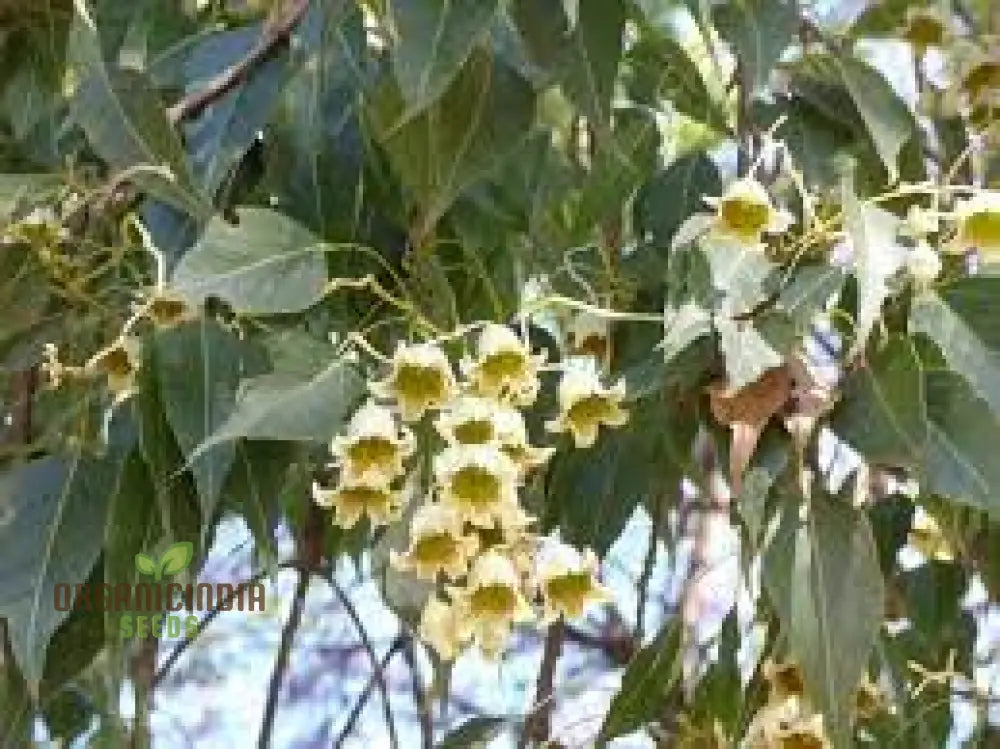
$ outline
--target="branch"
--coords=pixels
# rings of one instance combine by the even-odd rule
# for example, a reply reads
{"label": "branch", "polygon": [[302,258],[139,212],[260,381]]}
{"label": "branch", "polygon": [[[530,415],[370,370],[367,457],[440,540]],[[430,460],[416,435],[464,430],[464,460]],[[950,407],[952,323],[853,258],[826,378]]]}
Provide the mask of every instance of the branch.
{"label": "branch", "polygon": [[393,642],[380,662],[379,667],[372,675],[351,711],[343,728],[333,744],[333,749],[340,749],[354,729],[366,702],[375,688],[378,679],[377,674],[383,673],[392,657],[403,648],[409,639],[408,635],[401,633]]}
{"label": "branch", "polygon": [[408,637],[402,649],[402,654],[411,672],[413,693],[418,715],[422,739],[421,745],[423,749],[433,749],[433,718],[429,699],[421,681],[416,659],[416,653],[413,639]]}
{"label": "branch", "polygon": [[154,688],[153,683],[155,672],[158,638],[149,638],[143,640],[132,660],[131,673],[134,691],[135,715],[130,744],[131,749],[146,749],[152,746],[150,715],[153,703]]}
{"label": "branch", "polygon": [[546,635],[541,665],[539,670],[534,707],[525,722],[524,730],[518,745],[520,749],[524,749],[532,741],[544,746],[549,738],[553,708],[553,691],[557,662],[562,649],[564,634],[563,620],[561,618],[549,625]]}
{"label": "branch", "polygon": [[389,735],[390,744],[393,748],[399,746],[397,733],[384,671],[377,655],[370,637],[356,608],[342,587],[335,579],[334,572],[331,571],[323,577],[331,587],[339,601],[346,611],[359,635],[362,645],[370,660],[373,672],[372,677],[379,689],[383,705],[384,717]]}
{"label": "branch", "polygon": [[170,121],[175,124],[190,117],[195,117],[214,101],[220,98],[246,80],[250,73],[266,59],[280,43],[284,42],[308,10],[309,0],[288,0],[278,11],[270,16],[259,39],[244,57],[235,64],[223,71],[209,82],[204,88],[183,97],[168,109],[167,113]]}
{"label": "branch", "polygon": [[258,749],[265,749],[269,746],[280,692],[289,661],[290,653],[295,634],[300,625],[310,578],[309,569],[301,568],[298,573],[298,579],[289,617],[282,631],[280,643],[268,691],[266,704],[258,741]]}

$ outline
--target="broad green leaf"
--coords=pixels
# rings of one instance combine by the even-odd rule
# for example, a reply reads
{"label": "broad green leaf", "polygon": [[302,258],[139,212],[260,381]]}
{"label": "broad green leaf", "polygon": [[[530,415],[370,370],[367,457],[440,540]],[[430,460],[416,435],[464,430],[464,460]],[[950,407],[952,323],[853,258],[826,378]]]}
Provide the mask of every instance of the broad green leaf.
{"label": "broad green leaf", "polygon": [[97,459],[76,455],[64,457],[47,457],[24,465],[6,474],[0,483],[0,504],[7,520],[0,528],[0,546],[5,550],[0,560],[0,615],[7,618],[10,641],[16,660],[32,691],[38,690],[50,638],[69,613],[55,608],[54,592],[57,584],[77,585],[86,580],[101,551],[106,509],[117,482],[118,466],[110,459]]}
{"label": "broad green leaf", "polygon": [[629,66],[626,82],[630,96],[639,103],[659,108],[662,100],[669,100],[675,109],[697,121],[720,129],[726,126],[726,113],[710,94],[700,72],[683,46],[669,36],[648,29],[633,48],[628,51],[627,60]]}
{"label": "broad green leaf", "polygon": [[[188,456],[223,425],[231,414],[244,365],[245,348],[235,335],[210,319],[203,319],[161,332],[154,339],[156,372],[165,415],[182,452]],[[188,460],[197,485],[204,521],[208,522],[213,515],[216,502],[233,460],[233,446],[228,444],[221,444]]]}
{"label": "broad green leaf", "polygon": [[927,414],[924,403],[924,375],[921,363],[910,339],[897,335],[881,345],[873,345],[864,364],[848,375],[843,387],[843,395],[832,417],[831,426],[838,436],[860,452],[869,463],[893,466],[913,466],[921,460],[927,439]]}
{"label": "broad green leaf", "polygon": [[656,243],[661,248],[669,248],[675,233],[681,225],[691,214],[705,209],[704,197],[721,195],[721,181],[715,163],[703,153],[699,152],[679,157],[650,178],[641,188],[634,203],[633,216],[638,236]]}
{"label": "broad green leaf", "polygon": [[727,317],[716,317],[715,327],[719,337],[719,344],[725,358],[727,378],[726,383],[729,388],[738,390],[758,380],[766,371],[781,366],[784,362],[783,358],[761,334],[751,321],[734,320]]}
{"label": "broad green leaf", "polygon": [[802,336],[810,331],[817,315],[826,309],[831,300],[840,292],[845,280],[844,273],[840,268],[824,265],[807,265],[798,269],[780,292],[776,307],[788,316],[794,325],[797,333]]}
{"label": "broad green leaf", "polygon": [[342,361],[335,361],[325,369],[310,377],[269,374],[246,380],[241,384],[233,410],[228,420],[194,452],[195,457],[216,445],[239,438],[323,442],[329,440],[344,422],[364,392],[364,382],[353,366]]}
{"label": "broad green leaf", "polygon": [[152,576],[156,574],[157,563],[155,559],[144,553],[140,552],[135,555],[135,567],[141,574]]}
{"label": "broad green leaf", "polygon": [[485,748],[502,733],[509,724],[508,719],[500,717],[479,716],[470,719],[444,736],[436,745],[436,749],[475,749],[479,747]]}
{"label": "broad green leaf", "polygon": [[935,293],[929,291],[915,297],[910,314],[910,328],[912,332],[926,335],[937,345],[951,370],[963,376],[968,382],[978,397],[987,402],[996,416],[1000,419],[1000,334],[997,323],[1000,318],[1000,277],[972,277],[959,280]]}
{"label": "broad green leaf", "polygon": [[900,221],[895,215],[871,204],[858,202],[850,185],[846,183],[842,194],[847,232],[852,243],[854,258],[854,270],[857,280],[857,318],[855,326],[855,336],[849,356],[856,354],[864,348],[873,329],[880,318],[883,304],[890,294],[889,279],[899,271],[905,259],[905,248],[896,240]]}
{"label": "broad green leaf", "polygon": [[996,416],[960,376],[946,372],[928,372],[926,376],[927,410],[929,421],[927,456],[923,468],[923,482],[929,491],[943,495],[955,501],[987,511],[995,517],[1000,515],[1000,462],[996,458],[996,449],[1000,441],[1000,427]]}
{"label": "broad green leaf", "polygon": [[235,457],[233,467],[223,493],[223,511],[230,511],[242,516],[254,538],[256,556],[267,564],[277,563],[277,541],[275,531],[281,518],[282,500],[292,482],[290,478],[290,469],[294,464],[303,462],[302,456],[288,443],[259,441],[237,441],[235,448]]}
{"label": "broad green leaf", "polygon": [[238,223],[233,226],[218,216],[212,219],[200,240],[181,260],[173,274],[172,285],[197,304],[209,297],[218,297],[232,306],[235,311],[246,314],[270,314],[299,312],[313,305],[323,297],[327,276],[325,253],[328,249],[309,231],[280,213],[263,208],[248,207],[237,210]]}
{"label": "broad green leaf", "polygon": [[436,103],[414,118],[406,119],[405,101],[393,82],[384,82],[372,98],[368,110],[377,137],[388,153],[392,164],[419,209],[418,225],[410,236],[424,237],[459,195],[474,182],[494,169],[502,158],[523,140],[532,122],[534,106],[534,94],[526,82],[499,60],[482,51],[475,51]]}
{"label": "broad green leaf", "polygon": [[[32,733],[33,715],[31,699],[25,683],[12,659],[6,659],[0,651],[0,745],[7,747],[32,747]],[[4,637],[4,627],[0,624],[0,638]]]}
{"label": "broad green leaf", "polygon": [[81,82],[73,97],[70,117],[81,125],[97,153],[116,170],[128,170],[131,181],[145,191],[194,216],[204,217],[209,207],[192,182],[183,147],[166,116],[166,112],[145,77],[137,71],[107,67],[102,57],[94,23],[84,0],[74,0],[77,13],[70,43],[70,56],[77,67]]}
{"label": "broad green leaf", "polygon": [[561,0],[513,0],[509,4],[509,13],[520,35],[529,58],[532,64],[550,76],[554,75],[569,58],[571,41],[570,28]]}
{"label": "broad green leaf", "polygon": [[396,43],[392,50],[392,60],[394,73],[409,113],[415,114],[424,109],[441,95],[458,73],[474,48],[485,35],[497,12],[498,0],[407,0],[409,1],[388,3],[388,20]]}
{"label": "broad green leaf", "polygon": [[0,174],[0,225],[9,220],[16,209],[25,201],[34,196],[37,192],[57,185],[57,179],[54,175],[46,174]]}
{"label": "broad green leaf", "polygon": [[884,594],[882,577],[873,536],[866,516],[843,501],[815,496],[808,500],[807,519],[801,522],[797,506],[788,508],[783,526],[769,548],[765,558],[765,583],[790,646],[790,655],[802,668],[808,692],[826,716],[835,739],[844,734],[853,705],[853,692],[860,681],[883,619]]}
{"label": "broad green leaf", "polygon": [[166,549],[159,559],[157,566],[157,579],[167,576],[173,575],[185,569],[190,563],[193,557],[193,544],[189,541],[176,542]]}
{"label": "broad green leaf", "polygon": [[629,663],[622,677],[621,688],[613,699],[601,730],[600,738],[606,741],[636,730],[655,719],[667,700],[669,691],[673,689],[680,678],[683,658],[682,645],[683,626],[680,617],[675,617],[661,631],[649,645],[641,649]]}
{"label": "broad green leaf", "polygon": [[579,0],[576,23],[573,28],[568,56],[569,61],[563,73],[563,87],[568,97],[582,110],[598,133],[605,133],[611,123],[611,101],[623,46],[623,35],[626,12],[624,0]]}
{"label": "broad green leaf", "polygon": [[766,87],[771,71],[784,53],[800,23],[794,3],[789,0],[736,0],[712,7],[712,16],[720,35],[732,45],[734,54],[744,67],[752,89],[758,91]]}

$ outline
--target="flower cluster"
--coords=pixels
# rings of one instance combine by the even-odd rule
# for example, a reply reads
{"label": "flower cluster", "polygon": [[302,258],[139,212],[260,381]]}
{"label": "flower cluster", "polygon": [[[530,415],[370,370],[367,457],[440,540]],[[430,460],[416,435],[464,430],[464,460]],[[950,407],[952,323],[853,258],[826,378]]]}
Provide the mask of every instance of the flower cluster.
{"label": "flower cluster", "polygon": [[[577,550],[553,536],[543,538],[531,530],[535,520],[521,504],[521,490],[534,472],[548,461],[555,449],[531,444],[523,411],[535,403],[545,356],[533,354],[528,343],[506,326],[488,324],[480,332],[474,357],[461,359],[458,378],[445,351],[434,343],[400,344],[389,363],[386,378],[369,386],[373,397],[352,416],[344,434],[333,441],[331,449],[339,479],[333,488],[313,487],[316,503],[334,509],[334,523],[349,528],[365,515],[374,528],[405,518],[409,533],[408,548],[390,553],[391,566],[437,585],[424,607],[419,628],[420,637],[444,660],[450,660],[472,642],[489,658],[502,654],[515,624],[582,616],[589,605],[608,598],[598,578],[598,560],[591,550]],[[558,390],[559,414],[545,424],[549,432],[570,434],[577,448],[594,444],[601,426],[620,427],[628,418],[622,407],[624,382],[607,388],[589,358],[587,366],[565,368]]]}
{"label": "flower cluster", "polygon": [[768,701],[757,711],[747,731],[747,746],[753,749],[785,749],[793,747],[815,749],[829,749],[832,745],[825,731],[823,714],[813,709],[804,693],[804,684],[800,670],[796,665],[787,663],[775,663],[769,661],[763,665],[764,676],[768,684]]}

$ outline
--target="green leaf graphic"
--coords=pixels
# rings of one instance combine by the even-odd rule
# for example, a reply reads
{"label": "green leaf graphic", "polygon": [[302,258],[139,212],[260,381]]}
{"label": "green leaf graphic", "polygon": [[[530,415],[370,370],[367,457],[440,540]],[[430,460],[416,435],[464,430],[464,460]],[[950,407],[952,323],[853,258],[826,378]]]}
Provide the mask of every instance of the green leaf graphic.
{"label": "green leaf graphic", "polygon": [[156,561],[147,554],[140,552],[135,555],[135,562],[136,568],[140,573],[148,575],[155,575],[156,571]]}
{"label": "green leaf graphic", "polygon": [[158,579],[165,575],[173,575],[185,569],[191,562],[193,555],[193,544],[189,541],[178,542],[170,546],[161,557],[158,564]]}

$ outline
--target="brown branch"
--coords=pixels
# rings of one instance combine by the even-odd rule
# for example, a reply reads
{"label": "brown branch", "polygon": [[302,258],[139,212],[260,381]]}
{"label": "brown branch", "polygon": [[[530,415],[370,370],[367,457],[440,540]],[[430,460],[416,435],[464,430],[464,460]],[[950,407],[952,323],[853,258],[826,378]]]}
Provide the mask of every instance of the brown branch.
{"label": "brown branch", "polygon": [[412,686],[421,732],[421,749],[433,749],[433,719],[430,700],[421,680],[416,657],[416,652],[413,639],[408,637],[402,649],[402,655],[411,672]]}
{"label": "brown branch", "polygon": [[548,626],[544,644],[543,655],[538,677],[534,707],[527,717],[519,744],[519,749],[524,749],[532,741],[544,746],[549,739],[554,702],[554,690],[555,672],[564,639],[564,624],[561,618]]}
{"label": "brown branch", "polygon": [[210,81],[204,88],[184,96],[168,109],[168,118],[174,124],[191,117],[195,117],[214,101],[220,98],[246,80],[251,72],[265,60],[277,46],[287,40],[295,26],[302,20],[309,6],[309,0],[289,0],[271,15],[265,24],[261,36],[245,56],[235,64],[223,71]]}
{"label": "brown branch", "polygon": [[379,669],[373,672],[366,686],[360,695],[337,738],[333,743],[334,749],[340,749],[353,731],[364,706],[377,685],[378,678],[377,674],[384,672],[393,656],[405,647],[410,638],[405,633],[401,633],[393,642],[379,663]]}
{"label": "brown branch", "polygon": [[135,718],[130,743],[131,749],[146,749],[152,746],[152,739],[150,721],[154,693],[153,680],[155,675],[158,638],[149,638],[142,641],[131,663],[131,673],[134,691]]}

